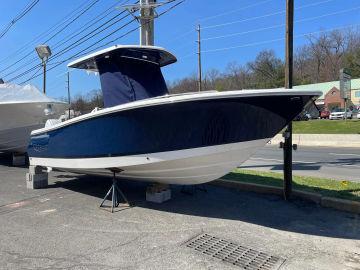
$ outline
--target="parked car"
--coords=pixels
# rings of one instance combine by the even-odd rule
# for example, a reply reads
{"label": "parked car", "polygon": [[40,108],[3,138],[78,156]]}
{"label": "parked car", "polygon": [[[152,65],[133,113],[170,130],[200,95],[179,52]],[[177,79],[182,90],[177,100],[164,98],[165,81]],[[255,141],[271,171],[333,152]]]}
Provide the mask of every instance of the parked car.
{"label": "parked car", "polygon": [[329,119],[330,113],[330,111],[326,110],[322,111],[321,111],[320,115],[320,119]]}
{"label": "parked car", "polygon": [[354,112],[353,110],[353,115],[358,119],[360,119],[360,110],[358,110]]}
{"label": "parked car", "polygon": [[346,114],[344,109],[334,109],[330,114],[329,118],[330,120],[343,119],[352,119],[352,110],[351,112],[348,108],[346,112]]}
{"label": "parked car", "polygon": [[295,117],[294,121],[307,121],[312,117],[307,113],[303,112],[301,113]]}

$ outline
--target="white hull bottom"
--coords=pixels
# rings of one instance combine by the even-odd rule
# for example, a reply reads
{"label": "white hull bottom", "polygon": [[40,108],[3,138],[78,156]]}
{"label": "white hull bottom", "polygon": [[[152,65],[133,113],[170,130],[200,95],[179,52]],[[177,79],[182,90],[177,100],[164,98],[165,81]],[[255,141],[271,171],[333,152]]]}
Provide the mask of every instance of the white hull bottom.
{"label": "white hull bottom", "polygon": [[9,152],[26,153],[26,150],[30,139],[30,135],[31,131],[40,128],[44,126],[43,124],[36,124],[34,125],[26,126],[8,129],[4,130],[0,130],[0,152]]}
{"label": "white hull bottom", "polygon": [[56,168],[65,171],[80,173],[100,175],[111,175],[110,170],[105,168],[118,168],[123,170],[117,174],[119,178],[168,184],[190,185],[195,184],[199,184],[215,180],[227,174],[244,162],[257,150],[265,145],[271,138],[263,139],[230,144],[166,152],[154,153],[146,155],[140,155],[116,157],[72,159],[38,158],[30,157],[30,165],[49,167]]}

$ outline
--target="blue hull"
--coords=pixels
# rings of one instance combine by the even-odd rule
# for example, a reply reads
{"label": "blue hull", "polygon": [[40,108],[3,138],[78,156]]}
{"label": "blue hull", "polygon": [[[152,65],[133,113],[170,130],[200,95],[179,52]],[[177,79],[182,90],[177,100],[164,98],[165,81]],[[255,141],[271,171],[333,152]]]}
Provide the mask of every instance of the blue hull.
{"label": "blue hull", "polygon": [[313,96],[279,96],[245,97],[182,102],[145,107],[116,112],[87,119],[47,132],[32,137],[28,149],[29,157],[56,158],[85,158],[122,156],[188,149],[248,141],[273,137],[297,115],[298,115]]}

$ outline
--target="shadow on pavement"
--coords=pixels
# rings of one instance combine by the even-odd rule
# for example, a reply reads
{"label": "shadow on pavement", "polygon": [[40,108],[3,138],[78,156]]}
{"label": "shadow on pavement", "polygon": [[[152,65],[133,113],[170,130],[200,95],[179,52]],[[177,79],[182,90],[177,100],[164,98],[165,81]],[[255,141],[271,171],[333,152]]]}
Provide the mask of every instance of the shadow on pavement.
{"label": "shadow on pavement", "polygon": [[[140,207],[178,214],[228,220],[232,220],[255,224],[275,229],[313,235],[350,239],[360,239],[360,219],[359,215],[337,211],[320,207],[313,203],[300,200],[293,200],[290,202],[285,202],[281,197],[274,195],[263,195],[247,192],[243,192],[207,185],[207,192],[203,192],[199,191],[192,196],[181,193],[181,186],[172,186],[172,199],[162,204],[156,204],[145,201],[145,192],[148,184],[139,182],[129,181],[120,181],[119,185],[129,200],[133,207]],[[58,181],[49,188],[62,188],[99,198],[99,204],[111,185],[111,178],[81,175],[79,176],[72,176],[69,180],[67,175],[57,175]]]}
{"label": "shadow on pavement", "polygon": [[9,154],[4,153],[0,153],[0,165],[7,166],[11,166],[11,155]]}

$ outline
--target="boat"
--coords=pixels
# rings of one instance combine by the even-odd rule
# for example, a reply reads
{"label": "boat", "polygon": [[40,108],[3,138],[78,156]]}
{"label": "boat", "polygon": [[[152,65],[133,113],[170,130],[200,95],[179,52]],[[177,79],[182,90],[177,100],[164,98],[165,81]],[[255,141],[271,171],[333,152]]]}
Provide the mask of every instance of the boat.
{"label": "boat", "polygon": [[212,181],[228,173],[248,159],[255,151],[262,147],[303,110],[304,106],[322,94],[316,91],[280,89],[260,90],[209,91],[169,95],[161,68],[177,61],[175,56],[161,47],[149,46],[129,46],[116,45],[91,54],[69,63],[68,67],[99,73],[105,108],[48,127],[32,131],[28,150],[30,165],[55,168],[64,171],[91,174],[110,174],[116,170],[118,178],[168,184],[191,185]]}
{"label": "boat", "polygon": [[24,154],[26,151],[29,143],[31,130],[38,129],[44,127],[47,120],[51,118],[57,118],[63,113],[68,106],[66,103],[57,101],[48,97],[43,94],[35,87],[31,85],[22,86],[9,83],[2,83],[0,86],[0,152],[7,153]]}

